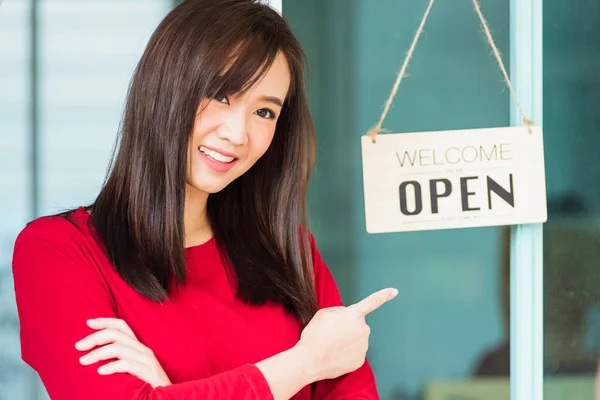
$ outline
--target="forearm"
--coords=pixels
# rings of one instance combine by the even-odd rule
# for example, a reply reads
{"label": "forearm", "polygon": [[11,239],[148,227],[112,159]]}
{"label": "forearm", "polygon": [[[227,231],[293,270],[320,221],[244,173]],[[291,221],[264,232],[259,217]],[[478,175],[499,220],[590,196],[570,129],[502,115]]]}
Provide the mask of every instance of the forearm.
{"label": "forearm", "polygon": [[264,376],[270,388],[275,400],[288,400],[304,387],[314,382],[318,379],[316,375],[312,360],[308,352],[299,345],[255,364]]}

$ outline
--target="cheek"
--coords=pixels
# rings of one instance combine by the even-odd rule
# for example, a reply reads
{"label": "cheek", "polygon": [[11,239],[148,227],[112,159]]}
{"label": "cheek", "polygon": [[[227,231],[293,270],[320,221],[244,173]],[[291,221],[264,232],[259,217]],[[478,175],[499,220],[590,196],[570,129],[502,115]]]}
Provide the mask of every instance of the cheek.
{"label": "cheek", "polygon": [[253,163],[263,156],[270,146],[272,142],[274,135],[274,129],[262,129],[252,133],[250,139],[251,147],[249,155]]}

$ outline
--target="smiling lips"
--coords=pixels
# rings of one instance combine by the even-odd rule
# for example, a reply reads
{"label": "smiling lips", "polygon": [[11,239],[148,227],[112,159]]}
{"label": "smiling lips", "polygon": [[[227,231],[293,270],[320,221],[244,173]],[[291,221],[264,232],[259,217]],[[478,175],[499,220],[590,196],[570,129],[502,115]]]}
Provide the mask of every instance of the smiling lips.
{"label": "smiling lips", "polygon": [[201,158],[205,163],[208,167],[218,172],[225,172],[231,169],[235,165],[237,158],[230,154],[223,154],[223,152],[218,151],[214,149],[209,148],[205,146],[200,146],[198,149]]}

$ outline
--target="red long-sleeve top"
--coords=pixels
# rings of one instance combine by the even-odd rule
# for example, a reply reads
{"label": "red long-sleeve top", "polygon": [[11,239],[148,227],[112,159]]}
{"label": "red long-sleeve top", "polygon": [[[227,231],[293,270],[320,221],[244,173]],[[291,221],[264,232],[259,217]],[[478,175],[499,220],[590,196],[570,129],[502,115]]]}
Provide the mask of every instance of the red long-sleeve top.
{"label": "red long-sleeve top", "polygon": [[[301,325],[278,305],[248,306],[236,299],[214,240],[185,249],[189,282],[172,292],[168,301],[161,303],[152,302],[137,293],[117,274],[88,227],[89,214],[81,207],[72,215],[73,224],[61,217],[43,217],[33,222],[21,232],[15,243],[13,267],[16,298],[21,327],[21,348],[23,360],[38,372],[51,398],[55,400],[143,400],[272,399],[270,388],[255,363],[292,347],[300,339]],[[87,319],[101,317],[124,319],[141,342],[152,350],[173,384],[155,389],[131,374],[99,375],[96,365],[84,366],[79,363],[80,353],[74,344],[94,331],[85,324]],[[378,399],[374,376],[367,361],[360,369],[336,379],[317,382],[302,389],[293,399],[299,400],[318,399]],[[314,261],[316,289],[320,308],[342,305],[335,282],[313,242],[312,247]]]}

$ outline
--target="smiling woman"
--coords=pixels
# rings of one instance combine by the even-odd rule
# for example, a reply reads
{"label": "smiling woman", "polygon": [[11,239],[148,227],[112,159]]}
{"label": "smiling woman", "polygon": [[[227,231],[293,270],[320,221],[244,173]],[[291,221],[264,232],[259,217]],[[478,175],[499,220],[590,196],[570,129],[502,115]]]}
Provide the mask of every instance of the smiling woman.
{"label": "smiling woman", "polygon": [[305,196],[314,157],[314,131],[303,90],[303,52],[284,19],[269,7],[252,0],[186,0],[165,17],[152,36],[134,74],[126,103],[119,144],[106,182],[93,203],[61,214],[43,217],[31,222],[18,236],[13,254],[13,272],[20,323],[22,358],[38,372],[52,399],[256,399],[376,399],[375,378],[365,357],[370,333],[364,317],[397,294],[393,289],[382,290],[351,306],[343,306],[335,283],[306,225]]}

